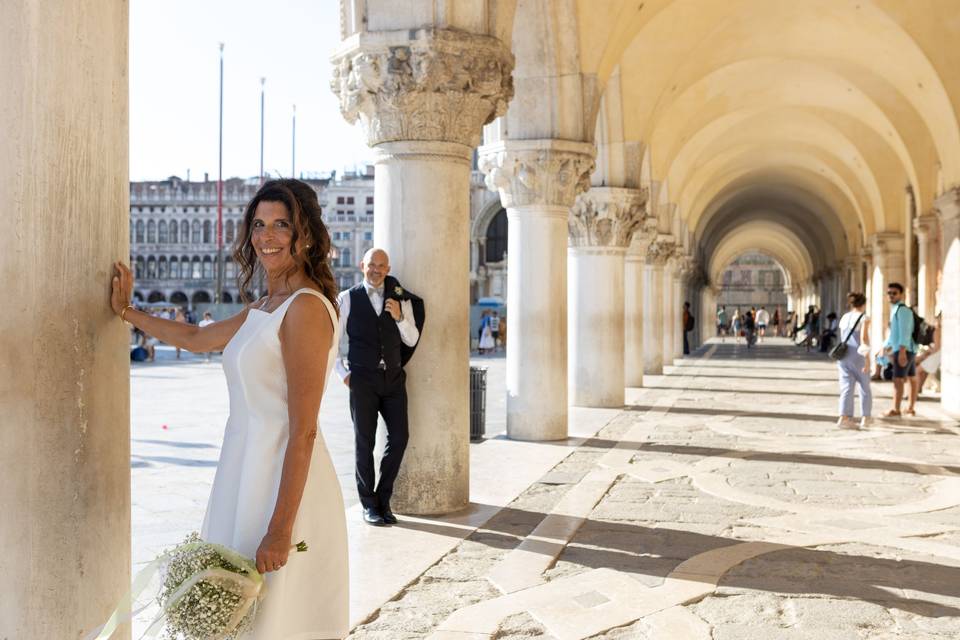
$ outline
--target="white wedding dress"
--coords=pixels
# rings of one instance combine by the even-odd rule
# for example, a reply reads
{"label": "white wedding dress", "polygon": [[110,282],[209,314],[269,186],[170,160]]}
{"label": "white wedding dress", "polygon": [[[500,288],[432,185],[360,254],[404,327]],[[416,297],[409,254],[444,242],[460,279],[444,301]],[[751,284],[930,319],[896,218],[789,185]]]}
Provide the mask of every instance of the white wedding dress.
{"label": "white wedding dress", "polygon": [[[241,327],[223,350],[223,365],[228,384],[230,410],[220,457],[201,534],[203,539],[230,547],[253,560],[266,530],[276,503],[289,430],[286,378],[278,332],[288,307],[300,293],[320,297],[329,312],[335,333],[330,352],[316,357],[327,357],[328,371],[332,371],[337,350],[339,324],[333,305],[320,293],[306,288],[296,291],[272,313],[251,309]],[[344,505],[338,479],[322,435],[318,431],[304,493],[293,531],[292,543],[304,540],[310,549],[303,553],[291,551],[287,566],[266,575],[266,590],[252,631],[243,640],[309,640],[343,638],[348,632],[348,554]]]}

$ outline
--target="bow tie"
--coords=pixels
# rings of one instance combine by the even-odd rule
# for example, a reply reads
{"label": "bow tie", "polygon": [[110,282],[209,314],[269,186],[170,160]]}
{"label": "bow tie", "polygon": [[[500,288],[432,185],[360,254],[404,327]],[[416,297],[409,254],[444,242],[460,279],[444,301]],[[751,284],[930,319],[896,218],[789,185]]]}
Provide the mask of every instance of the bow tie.
{"label": "bow tie", "polygon": [[384,287],[380,286],[382,287],[377,288],[371,287],[368,290],[368,295],[373,296],[371,295],[377,294],[383,297],[384,293]]}

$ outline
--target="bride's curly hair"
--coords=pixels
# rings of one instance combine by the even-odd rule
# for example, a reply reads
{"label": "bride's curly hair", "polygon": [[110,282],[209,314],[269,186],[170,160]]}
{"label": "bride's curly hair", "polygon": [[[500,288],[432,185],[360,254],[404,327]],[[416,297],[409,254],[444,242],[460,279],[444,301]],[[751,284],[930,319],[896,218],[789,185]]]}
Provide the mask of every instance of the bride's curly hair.
{"label": "bride's curly hair", "polygon": [[289,213],[293,230],[291,253],[296,265],[286,276],[290,276],[298,269],[302,269],[333,305],[336,310],[338,290],[329,261],[331,242],[328,230],[322,219],[322,212],[316,192],[307,184],[297,179],[277,179],[265,182],[247,205],[234,252],[234,260],[239,265],[238,282],[242,299],[247,302],[252,301],[248,289],[255,276],[263,271],[251,241],[252,225],[257,207],[260,202],[278,202],[284,204]]}

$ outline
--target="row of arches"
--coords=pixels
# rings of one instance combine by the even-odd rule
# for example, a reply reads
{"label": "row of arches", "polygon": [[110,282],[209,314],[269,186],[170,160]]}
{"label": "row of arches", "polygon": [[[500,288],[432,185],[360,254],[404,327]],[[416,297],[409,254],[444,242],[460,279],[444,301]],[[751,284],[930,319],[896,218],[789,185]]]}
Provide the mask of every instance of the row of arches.
{"label": "row of arches", "polygon": [[[138,256],[133,259],[134,273],[136,279],[156,280],[175,279],[211,280],[216,277],[217,265],[217,256],[157,256],[150,256]],[[224,274],[226,279],[233,279],[237,276],[236,265],[231,258],[227,257],[224,263]]]}
{"label": "row of arches", "polygon": [[[149,219],[145,221],[141,219],[135,221],[130,228],[130,243],[138,244],[214,244],[216,240],[216,226],[215,221],[209,220],[159,220]],[[224,242],[233,243],[241,226],[240,222],[228,219],[224,224]]]}
{"label": "row of arches", "polygon": [[[136,302],[154,304],[168,302],[173,305],[200,304],[207,304],[213,302],[212,292],[203,289],[194,291],[189,297],[184,291],[176,290],[168,294],[159,290],[144,291],[140,290],[134,291],[133,297]],[[229,291],[225,290],[221,292],[221,302],[226,303],[234,303],[234,294]]]}

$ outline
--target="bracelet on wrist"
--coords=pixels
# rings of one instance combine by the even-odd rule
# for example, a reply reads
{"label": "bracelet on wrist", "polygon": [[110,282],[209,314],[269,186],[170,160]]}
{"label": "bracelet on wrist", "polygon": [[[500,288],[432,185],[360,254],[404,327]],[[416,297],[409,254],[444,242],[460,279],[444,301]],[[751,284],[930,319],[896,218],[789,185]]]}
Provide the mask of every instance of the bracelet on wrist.
{"label": "bracelet on wrist", "polygon": [[135,309],[136,308],[132,305],[128,305],[124,307],[124,308],[120,313],[119,315],[122,321],[126,322],[125,317],[126,312],[131,309]]}

